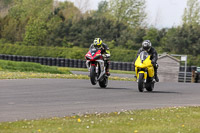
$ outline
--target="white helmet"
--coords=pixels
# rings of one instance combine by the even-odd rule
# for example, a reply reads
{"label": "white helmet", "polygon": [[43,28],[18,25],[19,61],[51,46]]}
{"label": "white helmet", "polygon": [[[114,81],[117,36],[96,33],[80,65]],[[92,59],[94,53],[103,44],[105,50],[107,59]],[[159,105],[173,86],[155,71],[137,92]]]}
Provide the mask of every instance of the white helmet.
{"label": "white helmet", "polygon": [[151,49],[152,45],[150,41],[151,40],[145,40],[144,42],[143,40],[142,47],[143,49],[147,51],[149,51]]}

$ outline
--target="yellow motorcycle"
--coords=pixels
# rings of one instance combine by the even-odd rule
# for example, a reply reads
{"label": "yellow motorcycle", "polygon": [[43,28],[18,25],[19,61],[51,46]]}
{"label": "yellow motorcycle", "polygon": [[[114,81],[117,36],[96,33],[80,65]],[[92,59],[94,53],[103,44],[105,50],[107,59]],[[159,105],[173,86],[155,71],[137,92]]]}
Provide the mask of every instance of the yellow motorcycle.
{"label": "yellow motorcycle", "polygon": [[138,86],[139,91],[141,92],[145,91],[144,90],[145,87],[147,91],[153,91],[154,87],[154,82],[155,84],[154,77],[154,68],[152,64],[150,59],[150,55],[145,51],[142,51],[138,57],[137,58],[135,62],[135,69],[136,75]]}

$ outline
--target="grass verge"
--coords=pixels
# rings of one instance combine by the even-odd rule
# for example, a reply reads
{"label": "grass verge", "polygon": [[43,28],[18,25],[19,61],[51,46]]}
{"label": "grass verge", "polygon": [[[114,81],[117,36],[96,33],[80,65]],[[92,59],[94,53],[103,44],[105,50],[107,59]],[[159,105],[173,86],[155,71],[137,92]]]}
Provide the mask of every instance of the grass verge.
{"label": "grass verge", "polygon": [[70,74],[72,73],[68,70],[63,70],[63,71],[58,69],[58,67],[47,66],[39,64],[39,63],[23,62],[10,61],[0,60],[0,70],[14,71],[25,72],[35,72],[46,73],[61,74]]}
{"label": "grass verge", "polygon": [[[20,79],[39,78],[58,78],[77,79],[88,79],[90,78],[86,75],[76,75],[71,73],[70,71],[88,71],[87,69],[83,68],[74,68],[60,67],[48,66],[42,65],[37,63],[23,62],[10,61],[0,60],[0,79]],[[131,81],[135,81],[135,79],[133,78],[127,78],[113,77],[108,78],[111,80],[118,80]],[[115,71],[118,72],[120,71]]]}
{"label": "grass verge", "polygon": [[196,133],[200,132],[200,107],[175,107],[173,108],[169,108],[146,110],[139,110],[131,111],[115,112],[107,114],[101,114],[101,113],[72,116],[61,118],[57,118],[55,117],[50,119],[32,120],[26,120],[14,122],[4,122],[0,123],[0,129],[1,133],[40,133],[38,132],[45,133]]}
{"label": "grass verge", "polygon": [[[124,74],[135,74],[135,72],[133,71],[128,71],[114,70],[110,70],[111,73]],[[81,71],[88,72],[88,69],[86,68],[74,68],[64,67],[66,68],[62,68],[70,71]]]}
{"label": "grass verge", "polygon": [[[16,72],[4,71],[0,71],[0,79],[23,79],[40,78],[57,78],[74,79],[88,79],[90,78],[86,75],[82,75],[70,74],[60,74],[44,73],[28,72]],[[135,79],[133,78],[127,78],[113,77],[109,77],[109,80],[113,80],[130,81],[135,81]]]}

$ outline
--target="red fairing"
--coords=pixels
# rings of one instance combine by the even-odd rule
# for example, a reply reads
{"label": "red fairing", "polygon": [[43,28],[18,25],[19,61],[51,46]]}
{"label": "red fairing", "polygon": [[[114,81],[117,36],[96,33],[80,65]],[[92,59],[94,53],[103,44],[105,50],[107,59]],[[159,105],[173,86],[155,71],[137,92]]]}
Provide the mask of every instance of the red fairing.
{"label": "red fairing", "polygon": [[[96,51],[96,53],[92,56],[91,52],[89,50],[88,53],[85,55],[85,58],[86,60],[95,61],[99,59],[103,59],[103,57],[101,56],[101,50]],[[97,56],[100,56],[100,57],[97,57]],[[96,58],[95,57],[96,57]]]}
{"label": "red fairing", "polygon": [[91,52],[89,50],[88,53],[85,55],[85,59],[87,60],[86,56],[87,57],[92,57]]}

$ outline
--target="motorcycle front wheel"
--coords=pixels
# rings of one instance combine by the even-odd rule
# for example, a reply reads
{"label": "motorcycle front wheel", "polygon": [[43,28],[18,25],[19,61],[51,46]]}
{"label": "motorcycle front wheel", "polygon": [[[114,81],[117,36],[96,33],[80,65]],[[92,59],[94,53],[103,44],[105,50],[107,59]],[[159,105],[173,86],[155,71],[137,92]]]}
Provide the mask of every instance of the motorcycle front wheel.
{"label": "motorcycle front wheel", "polygon": [[92,85],[96,85],[97,83],[97,78],[96,71],[96,67],[95,66],[91,66],[90,73],[90,80]]}
{"label": "motorcycle front wheel", "polygon": [[144,73],[139,73],[138,86],[138,90],[141,92],[145,91],[144,90]]}

